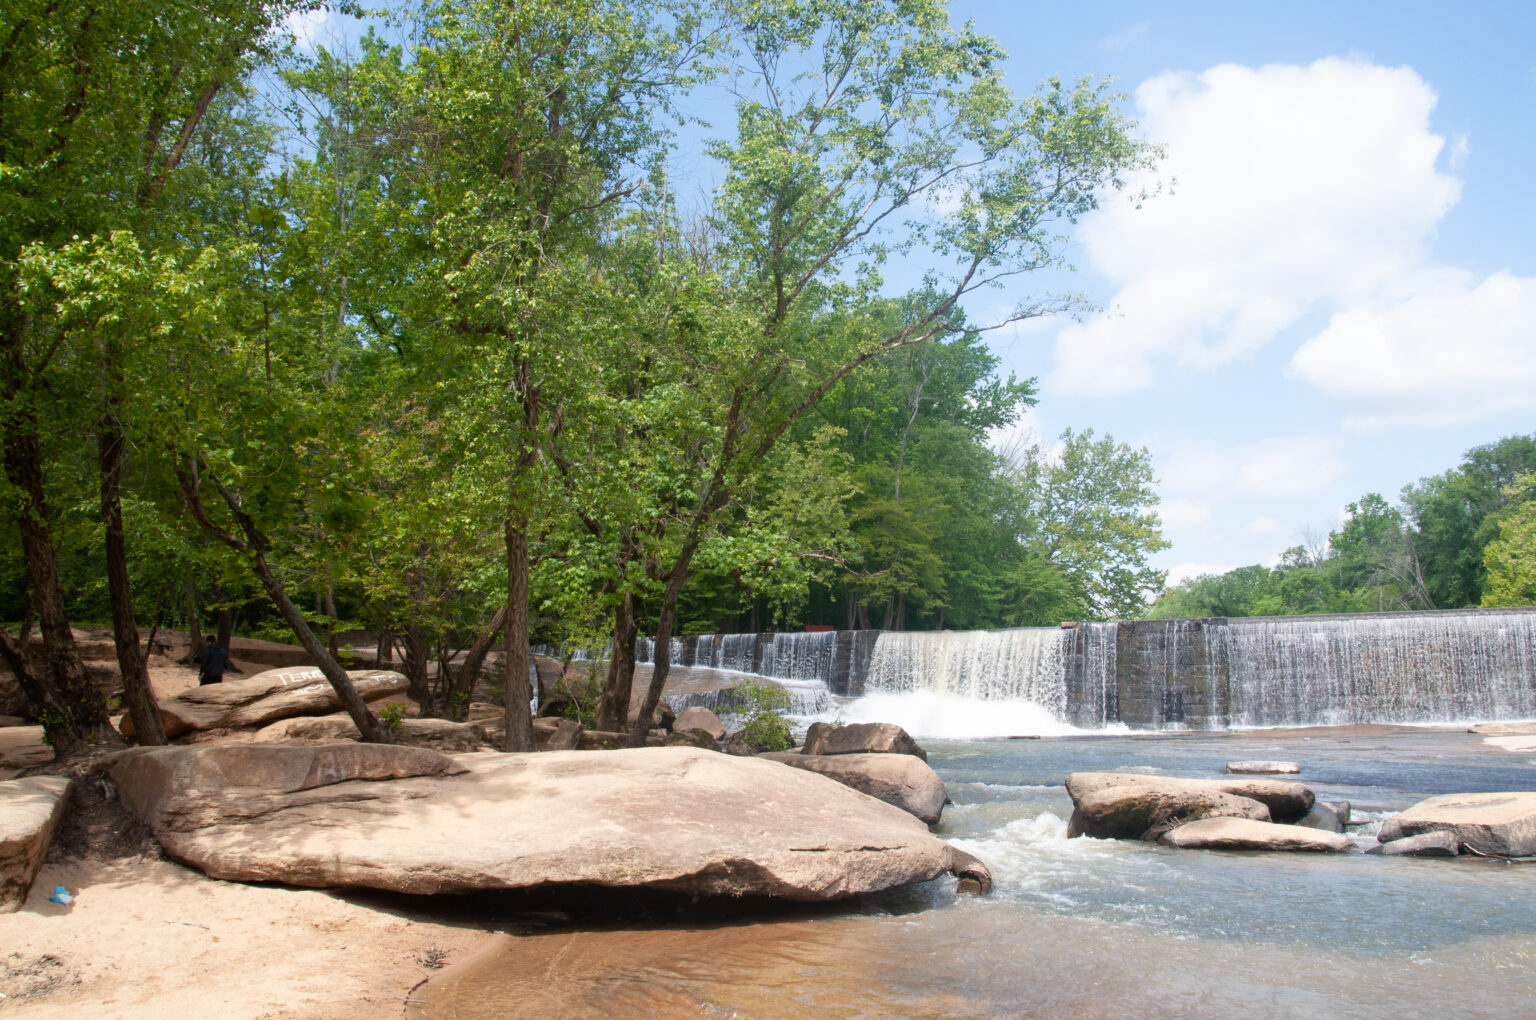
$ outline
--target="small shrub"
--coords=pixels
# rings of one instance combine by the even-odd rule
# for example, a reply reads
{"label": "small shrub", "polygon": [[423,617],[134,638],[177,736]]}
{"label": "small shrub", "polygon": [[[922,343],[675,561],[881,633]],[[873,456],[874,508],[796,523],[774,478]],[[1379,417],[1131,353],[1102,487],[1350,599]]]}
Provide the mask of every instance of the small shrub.
{"label": "small shrub", "polygon": [[386,705],[380,710],[379,717],[381,723],[392,733],[398,733],[403,724],[405,705],[399,702],[395,702]]}
{"label": "small shrub", "polygon": [[780,686],[766,681],[752,679],[739,682],[734,689],[743,704],[740,714],[745,740],[754,751],[786,751],[793,746],[792,732],[789,725],[780,714],[791,706],[790,694]]}

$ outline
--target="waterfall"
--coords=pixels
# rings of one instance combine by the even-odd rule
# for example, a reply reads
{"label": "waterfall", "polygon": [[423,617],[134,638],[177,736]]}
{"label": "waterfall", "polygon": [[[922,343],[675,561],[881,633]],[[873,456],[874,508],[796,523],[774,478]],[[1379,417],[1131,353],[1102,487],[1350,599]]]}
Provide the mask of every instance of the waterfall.
{"label": "waterfall", "polygon": [[1057,720],[1065,720],[1068,706],[1066,676],[1067,650],[1076,635],[1059,628],[1024,628],[1004,631],[924,632],[885,632],[878,637],[865,681],[865,693],[908,693],[922,691],[985,701],[1023,701],[1044,708]]}
{"label": "waterfall", "polygon": [[1408,615],[1231,620],[1208,636],[1211,656],[1229,664],[1230,724],[1238,726],[1327,725],[1378,722],[1439,722],[1536,716],[1536,613],[1483,611],[1472,613],[1424,613]]}

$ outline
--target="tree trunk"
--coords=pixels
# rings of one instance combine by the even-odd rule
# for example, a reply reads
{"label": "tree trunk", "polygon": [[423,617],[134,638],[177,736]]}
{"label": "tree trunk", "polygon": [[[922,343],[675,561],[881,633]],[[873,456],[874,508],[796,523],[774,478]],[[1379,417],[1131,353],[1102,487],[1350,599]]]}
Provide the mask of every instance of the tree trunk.
{"label": "tree trunk", "polygon": [[638,626],[633,593],[625,592],[614,614],[614,629],[609,667],[603,692],[597,705],[595,725],[599,731],[620,732],[627,728],[636,661],[635,645],[638,632]]}
{"label": "tree trunk", "polygon": [[124,703],[134,728],[134,738],[140,745],[163,745],[168,743],[140,644],[133,610],[121,508],[120,483],[124,438],[116,420],[109,413],[98,425],[98,456],[101,506],[105,535],[105,556],[115,649],[124,687]]}
{"label": "tree trunk", "polygon": [[467,653],[464,662],[452,676],[443,707],[448,717],[462,722],[466,716],[470,697],[481,673],[484,662],[497,636],[506,624],[508,611],[503,606],[495,614]]}
{"label": "tree trunk", "polygon": [[393,662],[393,649],[394,639],[393,632],[386,627],[379,630],[376,649],[376,663],[378,669],[388,669]]}
{"label": "tree trunk", "polygon": [[435,712],[433,695],[428,675],[430,656],[430,648],[425,629],[419,625],[413,625],[407,628],[405,635],[405,673],[409,684],[407,695],[416,701],[423,716],[430,716]]}
{"label": "tree trunk", "polygon": [[[30,421],[8,422],[4,443],[4,466],[11,483],[20,491],[18,519],[32,608],[35,612],[48,676],[58,699],[42,720],[46,737],[57,754],[66,754],[82,743],[96,738],[121,742],[109,721],[105,698],[88,677],[68,623],[44,501],[41,449]],[[40,711],[51,706],[37,705]]]}
{"label": "tree trunk", "polygon": [[218,603],[218,608],[216,614],[216,641],[225,651],[230,653],[234,627],[234,618],[230,607],[230,597],[227,589],[221,581],[216,581],[213,586],[213,594]]}
{"label": "tree trunk", "polygon": [[651,679],[638,715],[630,731],[630,747],[642,747],[651,726],[670,667],[670,646],[676,614],[677,605],[692,557],[698,546],[697,535],[681,551],[672,571],[665,590],[659,612]]}
{"label": "tree trunk", "polygon": [[[204,532],[246,556],[268,596],[277,606],[285,621],[331,685],[365,742],[391,743],[394,735],[374,717],[343,668],[320,642],[267,563],[264,555],[265,541],[254,521],[243,510],[237,497],[220,484],[220,495],[235,518],[244,539],[217,525],[208,515],[200,497],[201,480],[177,465],[176,473],[190,510]],[[191,466],[195,473],[195,458]]]}
{"label": "tree trunk", "polygon": [[532,692],[529,677],[529,641],[530,627],[528,603],[529,575],[528,543],[526,521],[510,517],[505,520],[505,540],[508,570],[508,591],[504,672],[504,724],[503,751],[534,751],[531,708]]}
{"label": "tree trunk", "polygon": [[328,680],[365,741],[379,743],[393,743],[393,735],[371,712],[342,667],[321,643],[268,566],[260,550],[253,550],[251,557],[252,564],[264,588],[297,638]]}
{"label": "tree trunk", "polygon": [[195,665],[198,661],[202,625],[194,570],[189,567],[184,582],[184,610],[186,618],[188,649],[185,661],[190,665]]}

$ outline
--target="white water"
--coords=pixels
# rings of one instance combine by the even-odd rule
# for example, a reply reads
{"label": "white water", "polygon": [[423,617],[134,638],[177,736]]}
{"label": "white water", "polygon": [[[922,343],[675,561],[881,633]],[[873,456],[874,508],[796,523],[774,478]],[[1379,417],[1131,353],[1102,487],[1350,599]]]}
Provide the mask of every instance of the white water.
{"label": "white water", "polygon": [[925,632],[884,632],[878,637],[865,681],[866,694],[923,691],[987,702],[1026,702],[1047,712],[1051,718],[1064,719],[1068,702],[1065,680],[1066,645],[1073,633],[1057,628],[1025,628],[1001,631]]}
{"label": "white water", "polygon": [[1083,732],[1057,718],[1045,707],[1025,701],[1011,700],[996,701],[932,691],[914,691],[903,693],[875,692],[842,705],[831,721],[854,722],[886,722],[900,725],[916,738],[975,739],[1017,736],[1058,736]]}
{"label": "white water", "polygon": [[1209,656],[1230,664],[1230,723],[1236,727],[1506,719],[1536,715],[1536,616],[1528,613],[1424,614],[1410,617],[1286,618],[1230,622],[1226,627],[1211,630]]}

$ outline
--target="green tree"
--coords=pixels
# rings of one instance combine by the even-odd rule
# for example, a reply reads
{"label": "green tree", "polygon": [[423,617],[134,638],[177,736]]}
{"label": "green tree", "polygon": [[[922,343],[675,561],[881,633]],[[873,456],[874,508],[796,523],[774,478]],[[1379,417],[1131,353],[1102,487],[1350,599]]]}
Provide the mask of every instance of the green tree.
{"label": "green tree", "polygon": [[1497,534],[1485,549],[1486,582],[1481,603],[1484,607],[1536,605],[1536,498],[1536,474],[1526,474],[1518,478],[1504,495],[1515,505],[1497,518]]}

